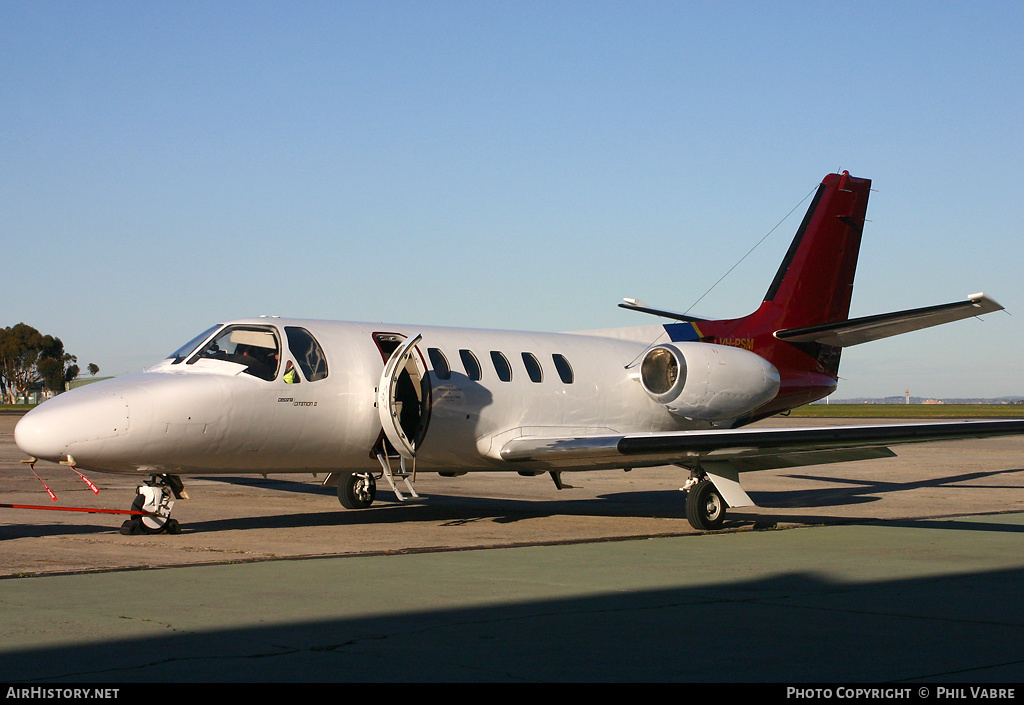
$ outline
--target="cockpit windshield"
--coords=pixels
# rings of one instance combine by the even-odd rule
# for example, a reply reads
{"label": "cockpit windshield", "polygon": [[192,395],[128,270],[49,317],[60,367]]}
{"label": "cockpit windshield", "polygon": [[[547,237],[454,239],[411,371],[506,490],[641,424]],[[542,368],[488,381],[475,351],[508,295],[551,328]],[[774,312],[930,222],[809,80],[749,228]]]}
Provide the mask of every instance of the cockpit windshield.
{"label": "cockpit windshield", "polygon": [[172,361],[172,364],[177,364],[183,361],[189,354],[195,350],[197,346],[212,334],[222,324],[216,324],[191,340],[172,353],[167,359]]}
{"label": "cockpit windshield", "polygon": [[186,364],[193,364],[202,359],[224,360],[246,366],[245,372],[264,380],[273,380],[276,376],[280,359],[281,348],[277,330],[273,326],[239,325],[226,327],[194,355],[190,357]]}

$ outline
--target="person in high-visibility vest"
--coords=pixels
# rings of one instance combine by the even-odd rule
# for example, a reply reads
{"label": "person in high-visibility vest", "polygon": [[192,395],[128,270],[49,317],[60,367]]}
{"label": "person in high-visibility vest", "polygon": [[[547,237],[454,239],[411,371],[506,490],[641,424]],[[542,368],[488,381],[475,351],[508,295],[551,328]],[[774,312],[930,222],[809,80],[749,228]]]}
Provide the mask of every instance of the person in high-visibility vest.
{"label": "person in high-visibility vest", "polygon": [[288,361],[285,372],[283,376],[283,381],[289,384],[298,383],[301,381],[298,373],[291,361]]}

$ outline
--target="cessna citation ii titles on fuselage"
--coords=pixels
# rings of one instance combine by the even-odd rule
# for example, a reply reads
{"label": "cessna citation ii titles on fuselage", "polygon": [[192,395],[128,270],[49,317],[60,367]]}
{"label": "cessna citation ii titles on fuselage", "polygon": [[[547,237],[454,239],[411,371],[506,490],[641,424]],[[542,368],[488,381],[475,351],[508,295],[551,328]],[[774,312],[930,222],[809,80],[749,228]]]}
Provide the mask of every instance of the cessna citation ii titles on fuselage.
{"label": "cessna citation ii titles on fuselage", "polygon": [[326,476],[345,508],[368,508],[374,500],[378,479],[385,479],[399,499],[414,495],[413,471],[455,476],[471,472],[549,473],[559,488],[563,472],[676,465],[686,474],[686,514],[692,526],[705,531],[721,527],[727,508],[754,505],[738,482],[740,472],[893,456],[891,444],[1024,433],[1023,421],[932,423],[816,428],[747,429],[750,423],[822,398],[835,391],[841,348],[1002,309],[983,293],[955,303],[855,319],[847,318],[871,181],[844,173],[825,176],[761,305],[751,315],[731,320],[706,320],[650,308],[633,301],[620,306],[660,316],[672,322],[622,329],[561,334],[271,318],[240,319],[210,328],[148,371],[81,387],[51,399],[25,415],[14,430],[17,446],[31,456],[85,470],[147,476],[132,506],[135,514],[122,530],[151,533],[178,529],[170,514],[175,498],[183,496],[182,475],[226,473],[309,473]]}

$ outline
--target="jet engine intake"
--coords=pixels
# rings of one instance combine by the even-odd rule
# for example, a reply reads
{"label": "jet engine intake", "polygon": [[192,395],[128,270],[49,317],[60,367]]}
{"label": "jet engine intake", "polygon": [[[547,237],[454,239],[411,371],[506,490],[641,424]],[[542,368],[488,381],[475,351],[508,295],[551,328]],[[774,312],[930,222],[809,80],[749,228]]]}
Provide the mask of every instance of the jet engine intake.
{"label": "jet engine intake", "polygon": [[717,421],[736,418],[752,411],[774,398],[779,390],[780,378],[778,370],[768,361],[752,352],[735,347],[692,342],[659,345],[647,350],[640,364],[640,380],[644,389],[653,400],[667,408],[672,414],[698,420]]}

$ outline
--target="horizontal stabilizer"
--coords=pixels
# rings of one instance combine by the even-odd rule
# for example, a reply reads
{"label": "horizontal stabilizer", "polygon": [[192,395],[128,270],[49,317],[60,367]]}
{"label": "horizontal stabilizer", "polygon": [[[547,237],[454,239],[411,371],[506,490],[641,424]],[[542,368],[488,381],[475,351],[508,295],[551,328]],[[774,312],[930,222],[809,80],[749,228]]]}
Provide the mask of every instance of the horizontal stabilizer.
{"label": "horizontal stabilizer", "polygon": [[641,302],[634,299],[624,299],[623,303],[618,304],[619,307],[630,310],[637,311],[684,322],[700,322],[706,320],[708,320],[686,314],[652,308],[647,306]]}
{"label": "horizontal stabilizer", "polygon": [[983,293],[972,295],[965,301],[846,320],[838,322],[776,331],[775,338],[791,343],[817,343],[839,347],[847,347],[1004,309],[1001,305]]}

